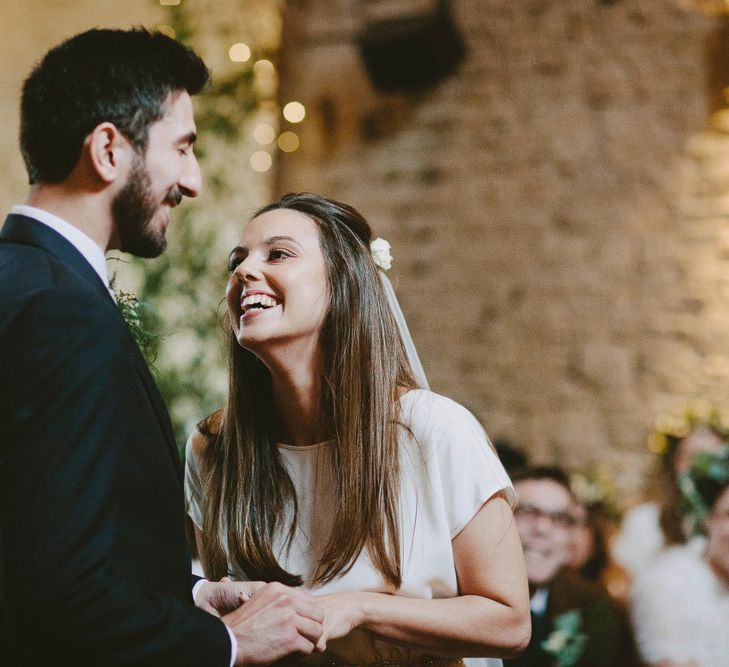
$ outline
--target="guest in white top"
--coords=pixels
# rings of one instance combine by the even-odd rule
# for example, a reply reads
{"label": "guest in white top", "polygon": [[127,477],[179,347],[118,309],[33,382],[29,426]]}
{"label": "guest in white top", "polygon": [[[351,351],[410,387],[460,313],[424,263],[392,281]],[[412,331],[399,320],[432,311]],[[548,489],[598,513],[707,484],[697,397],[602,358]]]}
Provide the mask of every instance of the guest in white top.
{"label": "guest in white top", "polygon": [[612,557],[634,577],[652,566],[655,560],[665,549],[675,545],[684,544],[689,536],[678,480],[688,469],[694,456],[700,452],[717,452],[729,436],[728,429],[712,417],[708,419],[700,419],[689,411],[677,428],[664,433],[657,428],[651,434],[651,441],[658,441],[658,451],[657,472],[652,477],[653,486],[652,499],[632,507],[623,518],[620,529],[612,543]]}
{"label": "guest in white top", "polygon": [[716,667],[729,662],[729,523],[729,445],[718,454],[703,453],[697,456],[688,474],[683,478],[681,487],[703,536],[696,536],[684,545],[675,546],[665,551],[649,569],[637,577],[632,594],[632,611],[637,642],[643,658],[649,665],[696,667]]}

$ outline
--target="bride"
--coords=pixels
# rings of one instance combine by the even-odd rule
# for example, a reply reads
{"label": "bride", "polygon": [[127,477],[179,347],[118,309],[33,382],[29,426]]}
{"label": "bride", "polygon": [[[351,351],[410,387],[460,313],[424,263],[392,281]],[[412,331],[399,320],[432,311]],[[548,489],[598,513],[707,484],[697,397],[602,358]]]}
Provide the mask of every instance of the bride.
{"label": "bride", "polygon": [[[426,390],[424,379],[415,380],[403,341],[412,343],[393,313],[397,301],[388,299],[388,282],[370,255],[370,226],[354,208],[313,194],[290,194],[260,210],[244,230],[240,244],[230,253],[230,276],[226,294],[229,313],[230,363],[229,394],[224,408],[201,422],[187,445],[186,492],[204,570],[211,579],[278,581],[314,591],[325,614],[326,650],[305,660],[330,664],[457,664],[462,656],[513,656],[525,648],[529,639],[529,598],[521,548],[512,515],[513,488],[481,427],[468,411],[449,399]],[[437,303],[434,297],[432,319],[437,326]]]}

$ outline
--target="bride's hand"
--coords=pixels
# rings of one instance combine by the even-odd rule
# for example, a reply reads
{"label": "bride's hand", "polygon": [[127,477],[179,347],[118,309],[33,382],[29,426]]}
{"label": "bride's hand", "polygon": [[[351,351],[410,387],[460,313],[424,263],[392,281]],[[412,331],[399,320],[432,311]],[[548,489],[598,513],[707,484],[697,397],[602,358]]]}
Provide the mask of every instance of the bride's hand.
{"label": "bride's hand", "polygon": [[355,592],[343,592],[320,595],[316,599],[324,613],[324,621],[322,638],[327,641],[345,636],[361,624],[364,619],[364,603],[366,599],[367,593]]}
{"label": "bride's hand", "polygon": [[220,617],[236,609],[258,591],[265,586],[265,582],[235,582],[225,576],[218,582],[207,581],[200,586],[195,597],[195,605],[201,609],[215,616]]}

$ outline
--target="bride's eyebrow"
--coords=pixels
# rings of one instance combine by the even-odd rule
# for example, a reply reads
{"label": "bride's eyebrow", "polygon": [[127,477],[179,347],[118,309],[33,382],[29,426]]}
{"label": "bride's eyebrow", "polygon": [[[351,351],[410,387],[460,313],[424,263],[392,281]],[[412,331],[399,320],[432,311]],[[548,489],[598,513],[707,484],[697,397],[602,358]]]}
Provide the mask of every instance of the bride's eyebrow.
{"label": "bride's eyebrow", "polygon": [[299,242],[294,238],[289,236],[283,235],[279,235],[270,237],[263,242],[263,245],[268,246],[274,245],[277,243],[284,241],[290,242],[294,244],[303,250],[303,248]]}
{"label": "bride's eyebrow", "polygon": [[[261,245],[268,247],[275,245],[283,241],[289,242],[294,244],[303,250],[303,248],[299,242],[295,238],[284,235],[276,235],[278,236],[273,236],[263,241]],[[249,251],[248,247],[237,245],[229,252],[229,258],[240,254],[247,255]]]}

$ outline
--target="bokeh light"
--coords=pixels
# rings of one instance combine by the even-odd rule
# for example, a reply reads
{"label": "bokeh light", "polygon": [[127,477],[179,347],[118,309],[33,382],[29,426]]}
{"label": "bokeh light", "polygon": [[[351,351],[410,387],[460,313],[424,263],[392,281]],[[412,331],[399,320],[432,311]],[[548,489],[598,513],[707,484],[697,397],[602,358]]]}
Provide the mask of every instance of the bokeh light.
{"label": "bokeh light", "polygon": [[251,56],[251,50],[249,46],[244,43],[240,42],[232,45],[229,50],[229,57],[232,62],[247,62]]}
{"label": "bokeh light", "polygon": [[278,76],[274,65],[270,60],[263,59],[258,61],[253,65],[254,81],[254,87],[259,96],[264,99],[272,99],[276,96],[276,92],[278,87]]}
{"label": "bokeh light", "polygon": [[304,105],[297,101],[293,101],[286,104],[283,108],[283,115],[286,120],[292,123],[297,123],[302,121],[306,114]]}
{"label": "bokeh light", "polygon": [[267,145],[273,142],[276,134],[273,126],[267,123],[261,123],[254,128],[253,135],[256,142],[262,145]]}
{"label": "bokeh light", "polygon": [[253,67],[254,74],[258,76],[263,76],[268,75],[275,72],[275,67],[272,62],[266,59],[263,59],[256,61]]}
{"label": "bokeh light", "polygon": [[280,149],[284,152],[293,152],[297,150],[300,144],[299,137],[294,132],[286,131],[280,135],[277,142]]}
{"label": "bokeh light", "polygon": [[272,159],[269,153],[265,151],[256,151],[251,155],[250,162],[252,168],[258,172],[264,172],[269,170],[272,165]]}

